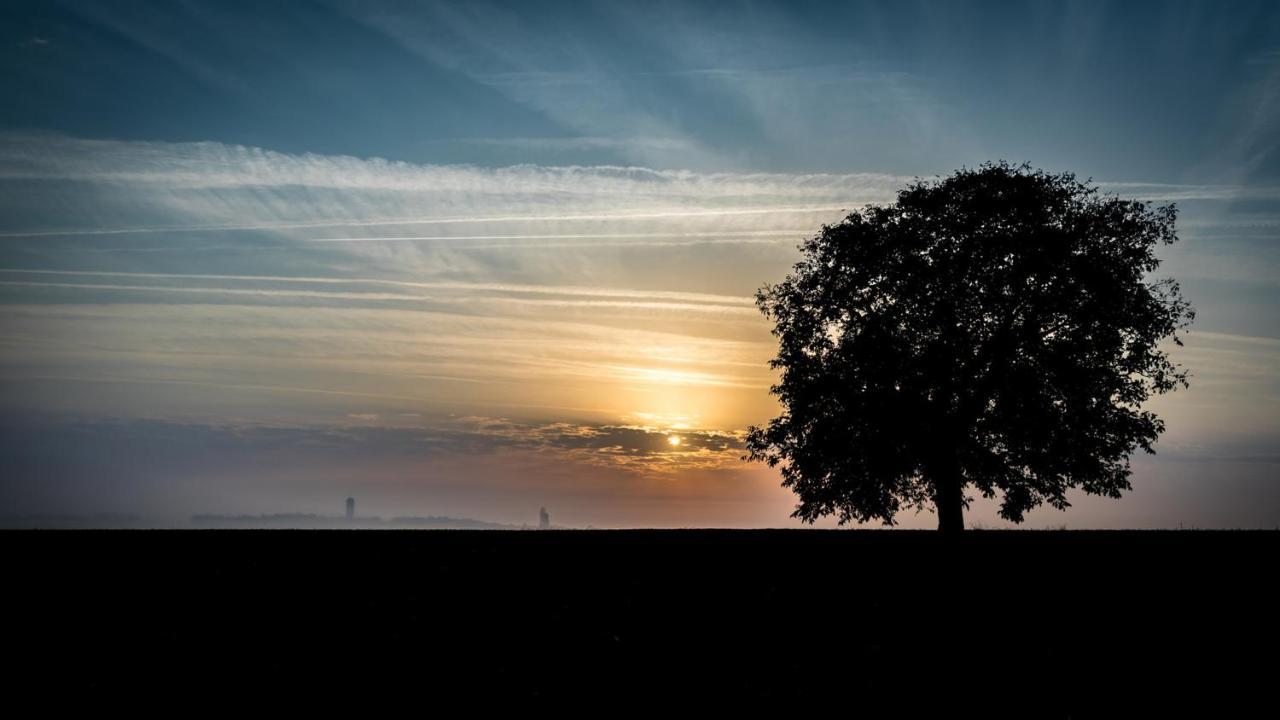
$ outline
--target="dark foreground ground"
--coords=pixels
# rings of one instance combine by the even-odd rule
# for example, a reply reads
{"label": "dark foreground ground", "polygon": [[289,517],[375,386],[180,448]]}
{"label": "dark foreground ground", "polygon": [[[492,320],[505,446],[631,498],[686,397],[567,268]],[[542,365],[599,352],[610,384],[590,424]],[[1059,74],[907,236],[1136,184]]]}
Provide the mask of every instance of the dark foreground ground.
{"label": "dark foreground ground", "polygon": [[785,708],[793,716],[821,707],[846,715],[905,716],[951,707],[947,715],[1038,717],[1145,716],[1159,711],[1198,715],[1202,709],[1274,717],[1279,689],[1276,573],[1280,534],[1243,532],[974,532],[956,540],[920,532],[798,531],[11,531],[0,533],[4,559],[5,704],[29,697],[48,710],[84,700],[186,712],[215,704],[252,709],[320,704],[373,706],[403,700],[420,714],[442,714],[452,701],[478,715],[514,701],[526,709],[594,709],[606,717],[639,707]]}

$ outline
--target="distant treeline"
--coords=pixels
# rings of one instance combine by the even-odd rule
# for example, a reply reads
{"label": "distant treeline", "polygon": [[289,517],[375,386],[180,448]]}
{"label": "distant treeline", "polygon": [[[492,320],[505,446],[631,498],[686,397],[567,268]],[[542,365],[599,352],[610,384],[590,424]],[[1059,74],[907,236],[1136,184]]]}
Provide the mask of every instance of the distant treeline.
{"label": "distant treeline", "polygon": [[135,515],[106,513],[83,515],[61,514],[26,515],[14,516],[0,516],[0,528],[11,529],[115,529],[141,528],[150,526],[145,520]]}
{"label": "distant treeline", "polygon": [[406,516],[384,519],[374,516],[349,519],[343,517],[298,513],[281,513],[256,515],[218,515],[204,514],[191,516],[192,524],[201,527],[265,527],[314,529],[319,528],[406,529],[433,529],[504,530],[519,529],[519,526],[470,519],[438,516]]}

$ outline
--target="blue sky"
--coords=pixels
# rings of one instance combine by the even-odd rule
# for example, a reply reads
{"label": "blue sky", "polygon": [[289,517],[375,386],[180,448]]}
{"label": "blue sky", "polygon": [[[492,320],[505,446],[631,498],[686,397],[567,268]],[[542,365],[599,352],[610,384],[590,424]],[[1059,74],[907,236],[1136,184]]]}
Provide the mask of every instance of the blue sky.
{"label": "blue sky", "polygon": [[378,156],[423,163],[636,164],[704,170],[849,171],[927,174],[996,157],[1018,158],[1120,181],[1275,181],[1276,13],[1271,3],[694,3],[127,3],[7,3],[3,58],[10,97],[0,117],[6,125],[113,139],[224,142],[289,152]]}
{"label": "blue sky", "polygon": [[[1193,387],[1154,403],[1170,424],[1156,457],[1135,459],[1135,492],[1121,502],[1082,497],[1069,513],[1033,513],[1030,526],[1275,526],[1280,520],[1276,441],[1280,436],[1280,250],[1280,11],[1274,3],[460,3],[8,2],[0,11],[0,375],[6,472],[0,496],[6,514],[124,512],[178,525],[195,512],[338,512],[346,494],[379,515],[450,514],[521,523],[545,504],[566,525],[789,525],[792,500],[769,469],[740,463],[740,431],[771,416],[768,325],[750,305],[752,291],[788,271],[799,239],[864,203],[890,201],[902,183],[999,158],[1095,179],[1107,191],[1180,206],[1179,243],[1163,252],[1162,274],[1178,277],[1199,315],[1179,359],[1193,370]],[[997,525],[989,507],[977,506],[973,519]]]}

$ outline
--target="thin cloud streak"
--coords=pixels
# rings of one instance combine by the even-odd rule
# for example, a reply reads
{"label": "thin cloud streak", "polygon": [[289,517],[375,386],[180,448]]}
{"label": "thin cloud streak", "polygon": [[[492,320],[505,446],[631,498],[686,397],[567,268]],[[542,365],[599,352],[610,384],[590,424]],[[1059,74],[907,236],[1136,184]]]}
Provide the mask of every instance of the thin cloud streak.
{"label": "thin cloud streak", "polygon": [[[18,238],[202,232],[287,230],[332,227],[359,227],[534,222],[614,221],[619,220],[707,217],[721,216],[833,212],[846,211],[850,206],[843,205],[811,206],[777,206],[766,208],[737,208],[678,210],[624,213],[603,213],[568,215],[518,215],[440,218],[424,218],[270,223],[144,227],[0,233],[0,238]],[[448,236],[369,238],[304,238],[302,242],[353,242],[377,240],[514,239],[524,237],[554,239],[567,236],[560,235],[530,236],[526,235],[499,235],[495,236]],[[680,236],[684,233],[659,233],[638,235],[613,235],[618,236],[655,237]]]}
{"label": "thin cloud streak", "polygon": [[451,236],[447,235],[421,236],[384,236],[333,238],[303,238],[300,242],[327,243],[424,241],[457,240],[509,240],[610,239],[685,238],[712,238],[725,237],[740,238],[793,236],[810,231],[807,227],[790,230],[725,231],[717,232],[677,232],[596,234],[590,233],[568,234],[540,234]]}
{"label": "thin cloud streak", "polygon": [[[125,377],[30,374],[5,379],[9,381],[43,381],[117,384],[176,385],[227,389],[356,397],[403,402],[410,399],[415,405],[422,403],[448,405],[448,401],[437,401],[428,397],[408,397],[398,395],[295,386],[264,384],[232,383],[162,378],[129,378]],[[517,403],[509,403],[514,408],[545,410],[580,413],[605,414],[604,410],[598,408],[578,407],[544,404]]]}
{"label": "thin cloud streak", "polygon": [[615,288],[594,288],[575,286],[551,286],[450,282],[421,282],[368,278],[347,278],[292,276],[236,275],[127,272],[112,271],[0,268],[0,273],[30,274],[62,276],[88,276],[169,279],[189,279],[318,284],[368,284],[427,289],[474,290],[516,293],[652,299],[657,300],[680,300],[689,302],[725,305],[755,305],[751,298],[700,293],[634,290]]}
{"label": "thin cloud streak", "polygon": [[367,302],[387,302],[396,301],[453,304],[491,303],[593,308],[627,308],[738,315],[757,318],[758,313],[750,308],[721,305],[654,301],[590,300],[558,300],[542,298],[479,297],[471,296],[460,298],[422,295],[294,290],[205,287],[181,287],[105,284],[40,282],[36,281],[0,281],[0,286],[118,291],[251,296],[348,300]]}
{"label": "thin cloud streak", "polygon": [[[471,252],[498,249],[524,249],[533,250],[567,248],[622,248],[691,247],[707,245],[771,245],[794,244],[797,239],[813,234],[813,230],[761,231],[741,236],[731,232],[719,233],[671,233],[592,235],[530,235],[492,236],[514,239],[539,240],[543,238],[558,238],[682,237],[691,239],[669,241],[653,240],[620,241],[616,240],[575,242],[470,243],[440,247],[451,252]],[[203,252],[280,251],[297,252],[303,249],[300,244],[254,245],[228,244],[224,245],[189,246],[183,245],[140,247],[93,247],[59,248],[58,253],[85,254]],[[482,240],[487,236],[424,236],[420,237],[353,238],[311,240],[303,239],[298,243],[351,243],[356,244],[399,243],[411,241]]]}

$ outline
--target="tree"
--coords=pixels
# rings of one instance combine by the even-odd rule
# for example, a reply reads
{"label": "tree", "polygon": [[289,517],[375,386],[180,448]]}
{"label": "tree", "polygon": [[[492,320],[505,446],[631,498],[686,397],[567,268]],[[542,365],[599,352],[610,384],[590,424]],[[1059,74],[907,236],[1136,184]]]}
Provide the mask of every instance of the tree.
{"label": "tree", "polygon": [[1188,386],[1187,371],[1171,362],[1161,345],[1189,325],[1195,314],[1172,279],[1146,280],[1159,264],[1153,248],[1175,242],[1176,208],[1109,196],[1070,173],[1053,174],[1001,161],[932,181],[917,180],[900,191],[895,204],[866,207],[800,244],[802,258],[782,283],[762,286],[755,299],[779,339],[778,355],[769,364],[783,373],[772,389],[784,410],[765,427],[750,427],[745,458],[782,466],[783,483],[800,497],[793,516],[811,523],[821,516],[836,515],[840,524],[878,520],[891,526],[902,508],[936,509],[940,531],[962,531],[969,487],[988,498],[1001,497],[999,515],[1016,523],[1041,502],[1065,510],[1069,487],[1116,498],[1131,487],[1129,457],[1138,446],[1149,454],[1165,423],[1140,405],[1152,395]]}

